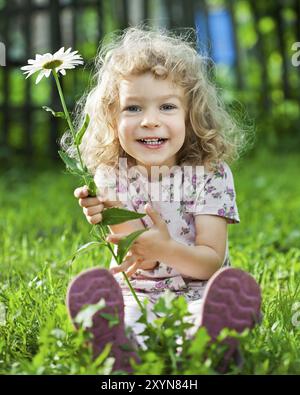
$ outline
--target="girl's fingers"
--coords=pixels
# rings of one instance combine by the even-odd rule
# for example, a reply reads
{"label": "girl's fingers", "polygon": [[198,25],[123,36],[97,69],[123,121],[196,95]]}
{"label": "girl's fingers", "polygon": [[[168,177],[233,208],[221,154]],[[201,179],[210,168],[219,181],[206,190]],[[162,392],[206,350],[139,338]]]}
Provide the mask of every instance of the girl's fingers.
{"label": "girl's fingers", "polygon": [[83,211],[86,216],[94,216],[96,214],[100,214],[103,210],[103,204],[100,204],[100,205],[88,207],[84,207],[83,210]]}
{"label": "girl's fingers", "polygon": [[95,214],[97,215],[90,216],[86,216],[86,218],[89,223],[94,225],[102,221],[102,215],[100,214]]}
{"label": "girl's fingers", "polygon": [[126,271],[129,267],[133,265],[136,260],[136,257],[130,257],[124,261],[123,262],[122,264],[118,266],[111,269],[110,270],[111,273],[114,274],[121,272],[122,272]]}
{"label": "girl's fingers", "polygon": [[138,270],[142,263],[142,260],[139,260],[134,263],[134,264],[126,274],[129,278],[130,277]]}
{"label": "girl's fingers", "polygon": [[117,274],[117,273],[126,271],[132,264],[132,262],[124,261],[126,262],[124,262],[120,265],[109,270],[113,274]]}
{"label": "girl's fingers", "polygon": [[79,201],[79,205],[82,207],[89,207],[99,205],[100,202],[97,197],[87,197],[85,198],[80,198]]}
{"label": "girl's fingers", "polygon": [[74,191],[74,196],[77,198],[84,198],[88,196],[88,188],[85,184],[85,186],[77,188]]}
{"label": "girl's fingers", "polygon": [[117,234],[110,234],[106,237],[106,241],[108,241],[112,243],[116,243],[116,244],[123,238],[129,235],[126,233],[119,233]]}

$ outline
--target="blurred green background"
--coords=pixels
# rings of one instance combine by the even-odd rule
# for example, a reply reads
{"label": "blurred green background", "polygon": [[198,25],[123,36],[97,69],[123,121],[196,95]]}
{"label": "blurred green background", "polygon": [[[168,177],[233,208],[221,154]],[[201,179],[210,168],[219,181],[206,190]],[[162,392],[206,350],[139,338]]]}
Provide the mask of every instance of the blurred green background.
{"label": "blurred green background", "polygon": [[62,79],[69,109],[73,110],[75,102],[88,87],[93,61],[99,42],[106,33],[145,21],[151,25],[162,26],[180,31],[192,26],[197,30],[193,38],[201,53],[211,56],[216,66],[214,77],[222,92],[225,102],[243,122],[256,133],[254,151],[262,147],[276,153],[298,151],[300,146],[300,66],[293,65],[291,57],[300,58],[292,44],[300,41],[300,0],[233,1],[229,0],[111,0],[52,0],[0,0],[0,42],[4,43],[6,50],[6,66],[0,66],[0,159],[3,166],[15,159],[29,159],[30,164],[39,163],[39,158],[44,162],[46,158],[57,159],[57,140],[64,130],[64,126],[40,109],[43,104],[58,109],[60,105],[53,81],[44,80],[36,86],[34,77],[25,80],[19,68],[37,53],[55,52],[62,46],[76,48],[86,61],[85,67],[77,69]]}

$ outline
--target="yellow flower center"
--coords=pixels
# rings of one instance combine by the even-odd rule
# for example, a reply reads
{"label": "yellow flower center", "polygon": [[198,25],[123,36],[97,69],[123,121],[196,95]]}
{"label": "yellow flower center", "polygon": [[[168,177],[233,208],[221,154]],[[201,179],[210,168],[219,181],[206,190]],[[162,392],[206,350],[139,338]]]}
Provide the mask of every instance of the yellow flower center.
{"label": "yellow flower center", "polygon": [[63,62],[60,60],[53,60],[49,62],[48,62],[44,64],[43,63],[43,68],[46,69],[55,69],[60,66]]}

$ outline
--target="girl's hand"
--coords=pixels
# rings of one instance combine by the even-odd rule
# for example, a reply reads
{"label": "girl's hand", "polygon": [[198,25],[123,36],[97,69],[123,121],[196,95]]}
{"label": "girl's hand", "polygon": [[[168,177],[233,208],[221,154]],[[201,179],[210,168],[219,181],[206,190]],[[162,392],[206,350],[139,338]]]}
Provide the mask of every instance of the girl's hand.
{"label": "girl's hand", "polygon": [[[145,207],[146,212],[149,216],[153,222],[153,226],[147,231],[143,233],[135,240],[131,246],[130,250],[134,256],[136,261],[140,259],[139,263],[144,262],[154,262],[158,261],[163,260],[162,254],[166,252],[172,239],[171,238],[166,224],[157,211],[155,211],[148,203]],[[106,240],[116,244],[127,235],[123,234],[112,234],[108,236]],[[127,268],[133,264],[133,260],[130,265],[125,264],[124,267]]]}
{"label": "girl's hand", "polygon": [[130,251],[129,251],[121,265],[115,267],[110,269],[111,274],[115,274],[121,272],[126,272],[127,277],[131,277],[138,269],[147,270],[152,270],[156,268],[158,266],[159,262],[158,261],[152,262],[154,261],[144,261],[136,256]]}
{"label": "girl's hand", "polygon": [[79,205],[83,208],[83,212],[87,220],[91,224],[96,224],[102,221],[102,212],[104,208],[115,207],[121,207],[123,203],[119,202],[114,202],[101,200],[97,197],[88,197],[88,188],[85,184],[85,186],[81,187],[75,189],[74,195],[79,201]]}

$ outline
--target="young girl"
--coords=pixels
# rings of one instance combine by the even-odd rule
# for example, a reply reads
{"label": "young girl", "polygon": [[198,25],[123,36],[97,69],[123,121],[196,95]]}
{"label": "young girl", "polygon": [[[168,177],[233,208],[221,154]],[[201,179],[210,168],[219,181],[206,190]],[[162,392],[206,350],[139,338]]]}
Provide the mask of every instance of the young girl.
{"label": "young girl", "polygon": [[[224,108],[215,88],[207,77],[207,62],[187,41],[166,31],[131,27],[101,49],[97,63],[96,86],[83,101],[81,115],[88,113],[91,121],[80,148],[86,165],[93,174],[102,196],[88,197],[88,187],[77,188],[74,192],[89,222],[93,224],[101,222],[103,209],[107,207],[121,207],[148,214],[140,220],[135,220],[112,226],[108,241],[117,244],[126,235],[146,226],[150,229],[139,236],[133,244],[123,263],[119,267],[112,261],[110,271],[98,268],[88,270],[75,278],[69,287],[67,299],[70,314],[73,320],[84,305],[97,303],[103,297],[106,303],[105,313],[118,314],[120,323],[110,328],[107,320],[98,315],[94,315],[92,328],[94,353],[99,354],[107,342],[113,342],[112,352],[115,357],[115,368],[130,371],[128,358],[135,355],[134,351],[126,351],[122,345],[129,342],[127,327],[135,333],[131,340],[144,349],[143,324],[136,322],[142,313],[124,280],[121,271],[127,273],[140,301],[148,298],[149,320],[155,319],[151,307],[166,289],[186,298],[191,316],[187,319],[194,324],[188,335],[193,336],[202,324],[214,340],[223,327],[227,327],[240,331],[253,327],[259,318],[261,299],[259,287],[251,276],[240,270],[231,268],[228,249],[227,224],[239,223],[233,177],[227,162],[237,157],[243,136]],[[125,178],[120,179],[120,160],[126,161]],[[115,197],[103,194],[103,185],[116,192]],[[184,168],[203,170],[201,174],[185,173]],[[232,342],[227,357],[232,357],[236,349],[236,343]],[[115,182],[107,169],[114,169],[119,179]],[[166,193],[167,198],[154,196],[153,190]],[[183,192],[184,197],[174,198],[177,190]],[[128,192],[124,200],[119,197],[124,191]]]}

